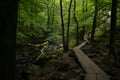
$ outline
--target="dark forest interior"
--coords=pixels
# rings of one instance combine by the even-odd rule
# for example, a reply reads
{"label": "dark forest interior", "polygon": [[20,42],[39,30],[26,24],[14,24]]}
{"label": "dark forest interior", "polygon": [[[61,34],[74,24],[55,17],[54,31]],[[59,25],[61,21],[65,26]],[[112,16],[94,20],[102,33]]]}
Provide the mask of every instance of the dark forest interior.
{"label": "dark forest interior", "polygon": [[1,76],[0,80],[120,80],[120,0],[18,0],[2,0],[0,3],[0,44],[1,42],[0,51],[0,76]]}

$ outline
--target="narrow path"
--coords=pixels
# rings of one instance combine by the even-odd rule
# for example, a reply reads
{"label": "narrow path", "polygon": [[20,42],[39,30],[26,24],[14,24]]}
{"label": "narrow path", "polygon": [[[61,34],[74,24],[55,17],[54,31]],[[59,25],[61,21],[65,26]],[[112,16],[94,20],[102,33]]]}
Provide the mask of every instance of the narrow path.
{"label": "narrow path", "polygon": [[82,66],[85,71],[86,71],[85,80],[110,80],[110,76],[109,76],[99,67],[85,54],[80,48],[84,46],[88,41],[86,41],[84,42],[78,46],[73,49],[76,56],[78,60]]}

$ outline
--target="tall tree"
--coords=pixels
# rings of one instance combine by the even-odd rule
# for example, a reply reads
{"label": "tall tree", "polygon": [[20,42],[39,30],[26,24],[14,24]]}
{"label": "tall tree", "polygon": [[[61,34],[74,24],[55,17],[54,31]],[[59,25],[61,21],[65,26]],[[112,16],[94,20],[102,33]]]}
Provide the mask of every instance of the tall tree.
{"label": "tall tree", "polygon": [[111,20],[110,33],[110,44],[109,53],[113,55],[115,59],[115,64],[116,62],[116,58],[117,60],[116,56],[117,57],[115,53],[115,32],[116,28],[117,16],[116,18],[117,14],[117,0],[112,0],[112,4],[111,13]]}
{"label": "tall tree", "polygon": [[[88,1],[86,0],[82,0],[82,13],[86,13],[88,11],[87,4]],[[80,40],[84,40],[85,32],[85,24],[82,26],[82,29],[80,33]],[[86,23],[86,19],[84,19],[83,22],[84,23]]]}
{"label": "tall tree", "polygon": [[86,1],[82,0],[82,12],[86,11],[85,10],[85,2]]}
{"label": "tall tree", "polygon": [[94,37],[96,26],[97,19],[98,11],[98,0],[95,0],[95,8],[93,21],[91,34],[91,43],[95,42],[94,41]]}
{"label": "tall tree", "polygon": [[85,6],[85,10],[87,13],[88,9],[88,0],[86,0]]}
{"label": "tall tree", "polygon": [[53,26],[54,25],[54,21],[55,11],[55,0],[53,0],[53,5],[52,16],[52,20],[51,25]]}
{"label": "tall tree", "polygon": [[50,3],[49,5],[50,1],[51,0],[47,0],[46,4],[47,10],[47,28],[50,28],[50,19],[51,15],[50,10]]}
{"label": "tall tree", "polygon": [[74,0],[74,20],[76,24],[76,45],[80,44],[78,42],[78,36],[79,38],[78,33],[79,26],[78,21],[76,15],[76,0]]}
{"label": "tall tree", "polygon": [[[82,28],[82,30],[80,34],[80,40],[84,40],[84,30],[85,32],[84,28],[85,30],[85,25],[83,25]],[[85,11],[85,0],[82,0],[82,13],[86,12]],[[85,20],[82,21],[85,22]]]}
{"label": "tall tree", "polygon": [[54,16],[54,12],[55,0],[47,0],[46,2],[47,14],[47,28],[50,29],[51,29],[51,25],[53,24]]}
{"label": "tall tree", "polygon": [[62,36],[63,48],[63,52],[67,51],[65,49],[65,46],[66,48],[65,42],[64,29],[64,24],[63,13],[62,0],[60,0],[60,8],[61,20],[62,32]]}
{"label": "tall tree", "polygon": [[0,2],[0,29],[1,27],[0,35],[1,39],[0,40],[0,56],[1,54],[0,59],[0,69],[1,79],[4,80],[16,80],[15,77],[15,59],[16,55],[15,57],[16,40],[16,34],[17,18],[18,2],[18,0],[3,0],[1,1]]}
{"label": "tall tree", "polygon": [[66,44],[66,50],[68,53],[69,45],[69,33],[70,21],[71,13],[71,9],[72,1],[74,0],[70,0],[70,2],[68,12],[68,22],[67,31]]}

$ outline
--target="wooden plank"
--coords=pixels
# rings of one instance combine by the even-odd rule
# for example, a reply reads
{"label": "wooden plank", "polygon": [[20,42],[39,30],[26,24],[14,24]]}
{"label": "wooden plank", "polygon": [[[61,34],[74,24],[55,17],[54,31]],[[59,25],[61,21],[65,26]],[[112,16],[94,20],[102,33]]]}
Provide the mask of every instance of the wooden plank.
{"label": "wooden plank", "polygon": [[78,53],[80,53],[80,50],[77,50],[77,48],[74,48],[75,54],[78,60],[82,66],[85,70],[86,71],[91,73],[95,73],[94,72],[91,68],[93,68],[88,64],[87,60],[85,60],[84,56]]}
{"label": "wooden plank", "polygon": [[85,79],[86,80],[98,80],[96,78],[96,74],[86,74]]}
{"label": "wooden plank", "polygon": [[92,65],[92,67],[95,72],[100,74],[101,73],[106,75],[106,73],[93,62],[90,58],[86,55],[85,54],[81,49],[80,52],[80,53],[88,63],[91,67]]}
{"label": "wooden plank", "polygon": [[88,44],[88,40],[86,40],[86,41],[82,43],[78,46],[76,47],[80,48],[83,47],[87,42]]}
{"label": "wooden plank", "polygon": [[85,54],[82,50],[80,50],[81,47],[85,45],[88,41],[85,41],[85,42],[78,46],[73,49],[73,51],[74,51],[77,58],[80,63],[86,72],[85,80],[110,80],[110,76],[109,76],[99,67],[86,55]]}
{"label": "wooden plank", "polygon": [[97,74],[97,80],[110,80],[110,76],[102,74]]}

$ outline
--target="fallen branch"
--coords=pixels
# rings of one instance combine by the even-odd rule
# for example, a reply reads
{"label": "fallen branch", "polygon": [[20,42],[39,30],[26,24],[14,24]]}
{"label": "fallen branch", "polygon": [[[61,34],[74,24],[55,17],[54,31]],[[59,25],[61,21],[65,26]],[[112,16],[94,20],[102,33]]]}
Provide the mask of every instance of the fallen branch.
{"label": "fallen branch", "polygon": [[45,44],[44,42],[44,47],[42,48],[40,52],[42,53],[36,58],[36,61],[40,59],[41,56],[45,54],[44,51],[45,50],[48,48],[48,42],[46,42]]}
{"label": "fallen branch", "polygon": [[36,59],[36,61],[40,59],[40,58],[44,53],[44,48],[41,49],[41,53]]}

